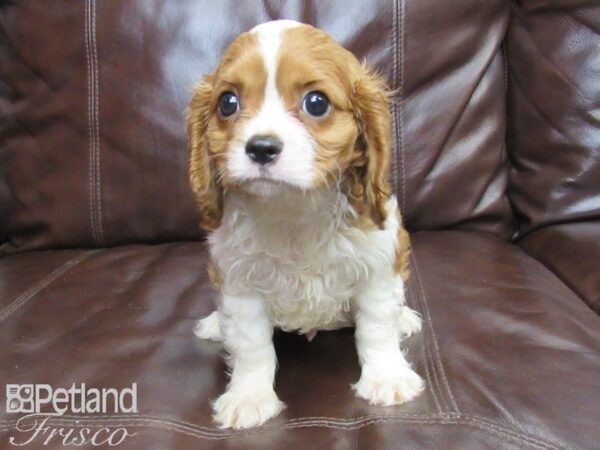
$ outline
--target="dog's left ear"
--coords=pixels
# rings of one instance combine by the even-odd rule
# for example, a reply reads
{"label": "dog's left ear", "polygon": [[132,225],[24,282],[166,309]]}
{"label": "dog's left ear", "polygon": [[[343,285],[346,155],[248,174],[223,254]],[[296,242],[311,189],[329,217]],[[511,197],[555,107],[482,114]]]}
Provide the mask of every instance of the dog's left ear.
{"label": "dog's left ear", "polygon": [[359,129],[359,138],[357,142],[357,150],[360,156],[356,161],[355,169],[360,186],[355,195],[361,199],[363,204],[359,205],[362,212],[367,214],[377,227],[382,228],[387,215],[385,206],[391,192],[388,179],[391,156],[391,116],[389,106],[392,94],[383,77],[373,71],[363,64],[358,78],[355,82],[352,101],[355,116]]}

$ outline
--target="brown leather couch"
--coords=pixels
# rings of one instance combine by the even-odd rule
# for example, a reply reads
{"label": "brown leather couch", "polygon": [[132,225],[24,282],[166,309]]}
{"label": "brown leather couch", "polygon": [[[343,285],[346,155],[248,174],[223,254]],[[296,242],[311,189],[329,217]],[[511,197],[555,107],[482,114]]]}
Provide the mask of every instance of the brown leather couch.
{"label": "brown leather couch", "polygon": [[[600,55],[600,7],[597,0],[352,0],[303,1],[179,0],[0,0],[0,391],[7,384],[45,383],[59,388],[82,382],[89,386],[122,388],[137,382],[138,414],[66,415],[50,419],[47,430],[122,428],[137,434],[115,448],[148,449],[276,448],[600,449]],[[220,345],[199,340],[191,333],[195,321],[213,309],[213,293],[205,272],[206,251],[188,186],[184,112],[194,81],[214,68],[222,52],[237,34],[262,21],[290,17],[319,26],[379,69],[399,92],[393,105],[394,153],[392,179],[412,237],[414,253],[407,301],[424,316],[424,333],[408,340],[408,355],[427,382],[426,392],[410,404],[388,408],[372,407],[352,395],[349,386],[360,374],[351,330],[319,333],[313,343],[289,333],[275,336],[279,360],[276,390],[289,407],[261,428],[237,432],[215,428],[208,403],[223,391],[226,380]],[[26,436],[15,429],[19,414],[5,412],[4,401],[0,409],[1,448],[13,448],[9,438]],[[43,448],[63,448],[56,437]],[[41,438],[26,448],[42,448]]]}

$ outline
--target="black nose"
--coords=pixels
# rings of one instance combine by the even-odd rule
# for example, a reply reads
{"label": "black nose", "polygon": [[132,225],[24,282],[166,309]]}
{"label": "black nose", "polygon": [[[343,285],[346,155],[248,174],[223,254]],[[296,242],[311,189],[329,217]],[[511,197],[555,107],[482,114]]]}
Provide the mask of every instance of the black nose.
{"label": "black nose", "polygon": [[275,137],[271,136],[254,136],[247,142],[245,150],[251,160],[261,165],[265,165],[274,162],[283,149],[283,143]]}

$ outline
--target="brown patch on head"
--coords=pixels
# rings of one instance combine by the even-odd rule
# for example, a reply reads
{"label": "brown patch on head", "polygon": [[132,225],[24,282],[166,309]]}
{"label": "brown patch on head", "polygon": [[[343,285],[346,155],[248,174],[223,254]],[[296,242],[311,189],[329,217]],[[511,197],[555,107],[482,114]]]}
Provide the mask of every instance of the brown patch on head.
{"label": "brown patch on head", "polygon": [[399,211],[398,210],[399,222],[399,226],[395,251],[395,258],[394,269],[396,273],[400,275],[401,279],[405,282],[407,281],[410,275],[410,254],[411,250],[410,245],[410,239],[409,234],[402,225],[402,219]]}
{"label": "brown patch on head", "polygon": [[[187,112],[187,125],[190,151],[189,172],[190,182],[200,214],[200,224],[204,229],[215,230],[220,224],[223,206],[223,189],[233,182],[228,178],[226,169],[227,159],[227,148],[244,122],[255,114],[262,103],[267,74],[256,36],[249,33],[243,33],[228,48],[217,69],[213,74],[203,77],[202,82],[195,90]],[[218,113],[218,101],[221,95],[229,90],[240,98],[240,110],[232,116],[225,118]]]}
{"label": "brown patch on head", "polygon": [[[316,143],[315,176],[317,187],[329,186],[339,181],[357,213],[359,226],[376,226],[382,229],[386,216],[385,203],[391,194],[387,180],[391,151],[389,100],[390,92],[383,78],[373,72],[325,33],[308,25],[304,25],[284,31],[279,55],[277,77],[277,88],[287,106],[304,124]],[[302,100],[307,93],[315,90],[324,93],[333,107],[326,117],[315,119],[301,110]]]}

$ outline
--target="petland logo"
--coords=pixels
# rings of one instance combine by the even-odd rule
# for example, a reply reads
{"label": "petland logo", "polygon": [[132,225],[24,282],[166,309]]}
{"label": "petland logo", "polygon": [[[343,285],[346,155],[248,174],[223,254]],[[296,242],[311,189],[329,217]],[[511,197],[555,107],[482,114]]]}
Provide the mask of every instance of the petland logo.
{"label": "petland logo", "polygon": [[137,401],[137,383],[132,383],[131,387],[119,390],[114,388],[89,388],[83,383],[79,385],[74,384],[69,388],[54,388],[47,384],[6,384],[6,412],[12,414],[18,413],[25,414],[18,419],[15,426],[16,430],[21,433],[17,436],[10,436],[9,441],[13,446],[23,446],[39,443],[46,446],[52,442],[60,441],[63,446],[117,446],[128,438],[137,435],[122,427],[105,427],[97,428],[84,426],[75,418],[69,422],[74,426],[63,425],[57,426],[52,424],[52,418],[59,418],[65,414],[132,414],[138,412]]}

